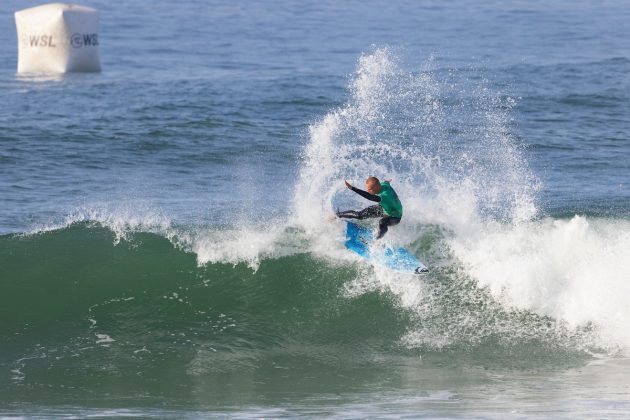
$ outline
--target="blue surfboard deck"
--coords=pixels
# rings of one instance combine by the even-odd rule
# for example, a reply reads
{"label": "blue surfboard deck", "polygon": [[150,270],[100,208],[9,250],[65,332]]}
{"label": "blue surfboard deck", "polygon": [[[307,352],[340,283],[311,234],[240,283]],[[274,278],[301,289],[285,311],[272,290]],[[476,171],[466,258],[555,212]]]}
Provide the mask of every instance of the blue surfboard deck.
{"label": "blue surfboard deck", "polygon": [[345,247],[354,252],[366,260],[375,265],[384,266],[398,272],[423,274],[428,272],[427,267],[416,258],[413,254],[403,247],[374,247],[374,233],[372,229],[358,225],[352,222],[347,222]]}

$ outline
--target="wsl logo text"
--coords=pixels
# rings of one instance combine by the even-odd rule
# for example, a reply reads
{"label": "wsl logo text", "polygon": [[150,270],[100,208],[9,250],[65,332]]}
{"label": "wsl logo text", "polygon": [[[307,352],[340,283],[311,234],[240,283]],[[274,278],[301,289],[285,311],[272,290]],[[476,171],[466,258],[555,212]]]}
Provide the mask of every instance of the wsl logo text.
{"label": "wsl logo text", "polygon": [[98,37],[97,33],[84,34],[78,33],[74,33],[71,37],[71,43],[72,47],[77,48],[87,47],[94,46],[99,46]]}
{"label": "wsl logo text", "polygon": [[[51,35],[31,35],[21,39],[22,46],[33,48],[57,48],[58,44],[57,40]],[[81,33],[75,33],[70,37],[69,44],[74,48],[78,48],[95,46],[99,46],[98,33],[89,33],[85,34]]]}
{"label": "wsl logo text", "polygon": [[23,45],[30,47],[43,47],[56,48],[57,46],[54,39],[52,35],[31,35],[27,38],[23,38],[22,41]]}

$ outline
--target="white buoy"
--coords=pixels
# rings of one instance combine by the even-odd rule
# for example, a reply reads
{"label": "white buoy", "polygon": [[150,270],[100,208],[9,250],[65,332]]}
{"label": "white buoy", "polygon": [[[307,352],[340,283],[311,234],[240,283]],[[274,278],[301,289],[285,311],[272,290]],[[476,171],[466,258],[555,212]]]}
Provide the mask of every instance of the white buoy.
{"label": "white buoy", "polygon": [[101,70],[99,51],[98,23],[99,15],[97,9],[71,4],[57,3],[51,3],[15,12],[15,16],[18,40],[18,73],[56,73],[79,72],[97,72]]}

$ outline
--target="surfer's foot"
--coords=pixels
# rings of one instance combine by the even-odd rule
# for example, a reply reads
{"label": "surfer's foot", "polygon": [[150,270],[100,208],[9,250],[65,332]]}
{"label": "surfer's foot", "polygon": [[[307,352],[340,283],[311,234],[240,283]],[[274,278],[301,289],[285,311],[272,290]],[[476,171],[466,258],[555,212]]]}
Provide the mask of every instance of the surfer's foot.
{"label": "surfer's foot", "polygon": [[334,221],[337,217],[337,215],[336,214],[332,214],[327,217],[328,222],[329,221]]}

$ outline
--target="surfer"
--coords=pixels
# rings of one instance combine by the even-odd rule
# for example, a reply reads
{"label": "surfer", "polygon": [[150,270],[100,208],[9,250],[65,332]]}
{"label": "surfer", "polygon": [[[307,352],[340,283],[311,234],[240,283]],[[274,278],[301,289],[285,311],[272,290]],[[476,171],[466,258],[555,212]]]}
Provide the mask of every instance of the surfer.
{"label": "surfer", "polygon": [[371,201],[378,202],[379,204],[370,206],[360,211],[350,210],[335,213],[338,218],[352,218],[356,219],[375,218],[381,217],[379,224],[379,231],[376,239],[378,240],[382,238],[388,230],[388,227],[396,225],[401,221],[402,215],[402,205],[395,191],[390,185],[391,180],[385,180],[381,182],[375,177],[369,177],[365,182],[367,192],[353,186],[346,180],[344,180],[345,186],[356,193]]}

